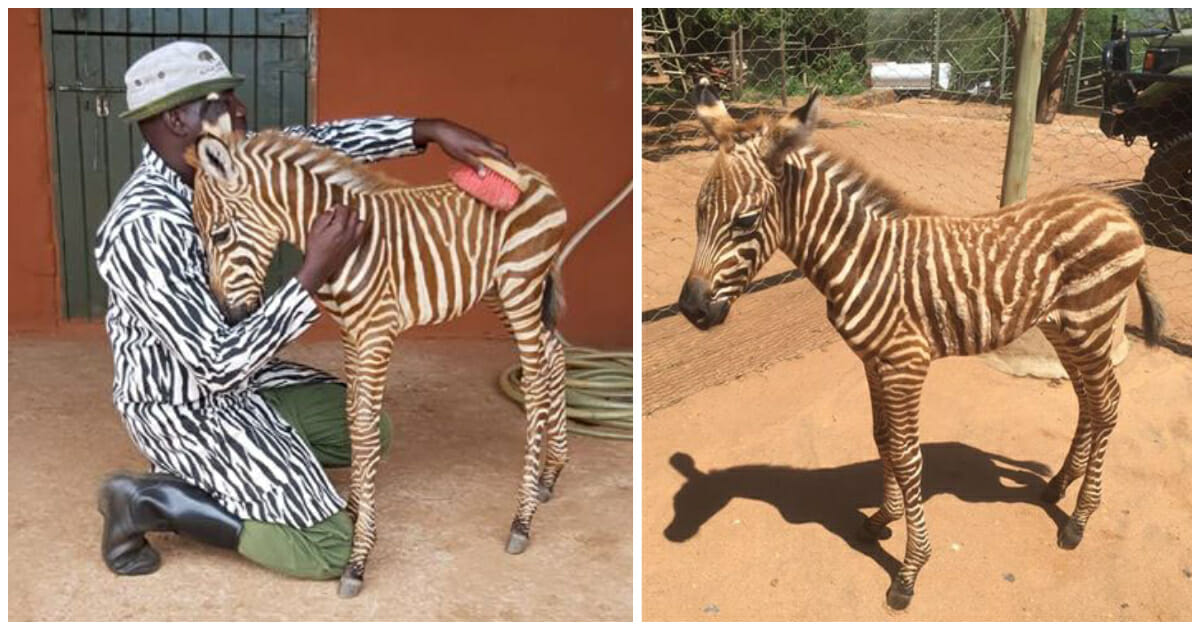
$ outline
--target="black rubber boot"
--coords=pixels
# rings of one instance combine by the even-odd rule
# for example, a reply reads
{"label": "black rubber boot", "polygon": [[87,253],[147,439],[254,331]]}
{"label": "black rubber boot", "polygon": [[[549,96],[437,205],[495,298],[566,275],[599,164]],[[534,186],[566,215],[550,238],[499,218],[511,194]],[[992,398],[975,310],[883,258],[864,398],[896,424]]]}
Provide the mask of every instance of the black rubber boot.
{"label": "black rubber boot", "polygon": [[104,518],[101,545],[103,559],[110,570],[121,575],[138,575],[152,573],[160,567],[159,555],[149,544],[143,534],[154,531],[172,531],[218,547],[236,550],[242,527],[241,521],[222,507],[207,493],[175,477],[157,474],[143,475],[117,474],[105,481],[100,490],[99,509]]}

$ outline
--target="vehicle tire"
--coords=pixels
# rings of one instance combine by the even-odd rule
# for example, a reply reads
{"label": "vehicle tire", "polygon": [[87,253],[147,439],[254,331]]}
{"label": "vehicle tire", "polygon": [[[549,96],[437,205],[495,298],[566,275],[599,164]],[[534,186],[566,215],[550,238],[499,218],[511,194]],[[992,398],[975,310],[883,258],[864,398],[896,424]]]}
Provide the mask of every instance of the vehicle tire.
{"label": "vehicle tire", "polygon": [[1147,165],[1143,179],[1147,192],[1146,206],[1147,210],[1144,225],[1147,239],[1153,244],[1187,253],[1191,252],[1191,179],[1191,133],[1186,133],[1158,144]]}

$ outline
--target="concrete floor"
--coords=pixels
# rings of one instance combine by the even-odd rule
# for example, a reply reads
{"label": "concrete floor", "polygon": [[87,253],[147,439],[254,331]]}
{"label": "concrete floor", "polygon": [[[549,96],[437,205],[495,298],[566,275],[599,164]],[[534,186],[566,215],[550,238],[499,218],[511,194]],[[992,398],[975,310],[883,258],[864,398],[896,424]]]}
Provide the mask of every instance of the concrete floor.
{"label": "concrete floor", "polygon": [[[134,448],[111,404],[111,358],[105,337],[93,333],[75,338],[9,338],[9,620],[630,620],[632,615],[632,455],[629,443],[573,437],[571,459],[553,501],[542,506],[535,519],[531,547],[521,556],[507,556],[503,550],[515,504],[524,434],[523,414],[494,385],[498,371],[516,359],[510,343],[491,341],[400,341],[384,406],[396,423],[396,440],[381,469],[379,484],[380,533],[363,592],[356,600],[338,600],[334,582],[310,582],[279,576],[228,551],[212,549],[170,533],[150,536],[163,557],[163,567],[154,575],[130,578],[113,576],[100,561],[98,545],[101,523],[94,498],[98,482],[113,469],[144,470],[144,461]],[[285,356],[338,372],[341,354],[336,343],[315,343],[285,352]],[[330,476],[344,493],[348,470],[334,470]]]}

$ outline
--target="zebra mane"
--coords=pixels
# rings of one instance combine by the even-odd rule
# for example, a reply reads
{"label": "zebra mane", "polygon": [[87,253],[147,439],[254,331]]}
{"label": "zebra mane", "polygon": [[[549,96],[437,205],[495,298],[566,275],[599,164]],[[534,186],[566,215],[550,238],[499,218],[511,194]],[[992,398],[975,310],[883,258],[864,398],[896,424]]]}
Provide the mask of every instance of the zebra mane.
{"label": "zebra mane", "polygon": [[877,217],[888,216],[896,217],[941,215],[941,213],[911,200],[891,185],[873,175],[856,160],[828,147],[814,143],[796,150],[796,154],[827,155],[830,163],[837,163],[842,170],[856,173],[861,178],[862,194],[860,205],[870,209]]}
{"label": "zebra mane", "polygon": [[306,138],[284,133],[278,130],[266,130],[249,137],[240,148],[241,152],[251,154],[264,154],[273,160],[281,160],[310,172],[333,185],[341,186],[352,192],[366,194],[393,189],[403,185],[402,181],[379,173],[337,151],[320,145]]}

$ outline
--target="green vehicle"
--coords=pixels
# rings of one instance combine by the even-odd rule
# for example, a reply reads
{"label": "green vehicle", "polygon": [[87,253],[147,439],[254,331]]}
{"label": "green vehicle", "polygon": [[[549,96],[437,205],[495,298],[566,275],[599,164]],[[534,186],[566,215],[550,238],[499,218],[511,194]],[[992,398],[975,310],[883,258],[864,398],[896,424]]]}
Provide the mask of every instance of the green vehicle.
{"label": "green vehicle", "polygon": [[[1130,146],[1140,137],[1145,137],[1154,151],[1143,175],[1145,208],[1140,208],[1148,239],[1154,244],[1190,253],[1191,241],[1191,135],[1192,128],[1191,28],[1180,28],[1175,10],[1170,11],[1170,27],[1128,32],[1113,16],[1111,40],[1103,48],[1104,81],[1103,108],[1100,119],[1101,130],[1109,137],[1122,139]],[[1147,47],[1139,68],[1132,67],[1131,42],[1139,38],[1148,38]]]}

